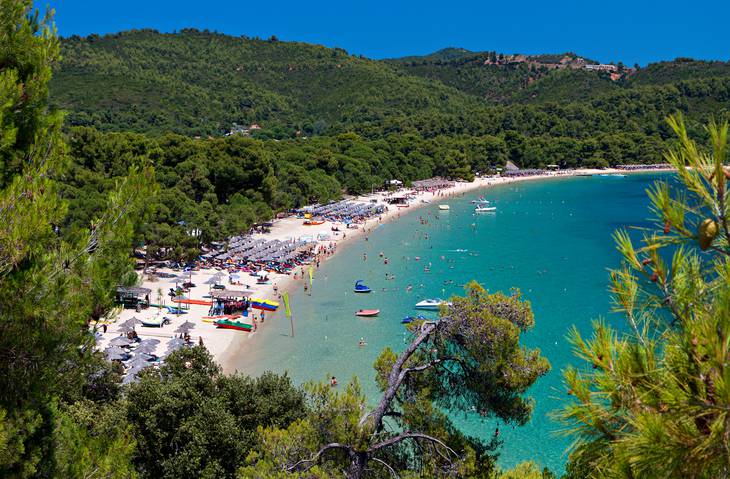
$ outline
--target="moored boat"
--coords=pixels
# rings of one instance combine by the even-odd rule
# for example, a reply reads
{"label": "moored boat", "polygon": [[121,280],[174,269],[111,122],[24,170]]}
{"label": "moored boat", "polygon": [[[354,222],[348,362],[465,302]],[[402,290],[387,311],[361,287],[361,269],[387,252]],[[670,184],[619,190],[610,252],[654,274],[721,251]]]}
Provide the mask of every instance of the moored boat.
{"label": "moored boat", "polygon": [[213,322],[217,327],[223,329],[230,329],[249,332],[251,331],[253,327],[252,324],[242,322],[229,319],[220,319]]}
{"label": "moored boat", "polygon": [[474,211],[476,213],[492,212],[496,211],[496,207],[482,206],[477,206]]}
{"label": "moored boat", "polygon": [[357,293],[369,293],[371,292],[371,288],[363,284],[363,280],[357,280],[354,287],[354,292]]}
{"label": "moored boat", "polygon": [[450,210],[450,206],[447,204],[442,204],[438,205],[439,210]]}
{"label": "moored boat", "polygon": [[355,314],[356,316],[365,317],[373,317],[377,316],[380,312],[380,310],[376,309],[360,309],[362,310],[358,310]]}
{"label": "moored boat", "polygon": [[426,299],[419,302],[415,304],[415,309],[423,310],[438,311],[442,305],[450,306],[452,304],[439,298],[432,298],[430,299]]}
{"label": "moored boat", "polygon": [[152,318],[143,318],[140,320],[143,326],[150,327],[156,327],[160,328],[164,325],[170,323],[170,318],[157,316]]}

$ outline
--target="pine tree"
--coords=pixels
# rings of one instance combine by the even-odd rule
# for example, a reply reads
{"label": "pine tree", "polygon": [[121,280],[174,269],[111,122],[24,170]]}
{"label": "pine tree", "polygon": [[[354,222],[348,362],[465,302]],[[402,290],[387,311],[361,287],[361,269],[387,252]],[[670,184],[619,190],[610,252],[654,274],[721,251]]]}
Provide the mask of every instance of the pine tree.
{"label": "pine tree", "polygon": [[88,227],[67,236],[58,235],[68,210],[57,189],[68,161],[61,131],[63,115],[48,108],[48,84],[53,64],[58,58],[58,40],[51,22],[51,11],[42,19],[29,0],[10,0],[0,3],[0,367],[0,475],[23,477],[39,474],[53,475],[51,447],[56,406],[63,398],[77,396],[92,357],[93,336],[89,330],[89,321],[99,317],[110,306],[115,284],[135,281],[129,256],[134,223],[143,213],[146,200],[154,190],[153,171],[141,160],[109,196],[107,208],[99,212]]}
{"label": "pine tree", "polygon": [[730,289],[730,242],[727,193],[728,125],[710,122],[706,130],[711,143],[706,148],[697,144],[689,137],[681,115],[669,118],[669,124],[678,137],[677,146],[666,154],[667,161],[676,168],[681,188],[672,187],[669,181],[659,182],[648,191],[657,227],[644,230],[638,246],[627,231],[616,233],[616,241],[623,258],[622,266],[611,273],[615,309],[626,316],[629,332],[621,333],[603,321],[596,321],[591,339],[584,339],[575,329],[570,336],[577,355],[587,366],[565,371],[566,393],[575,399],[558,414],[577,441],[567,468],[568,477],[654,477],[721,478],[730,475]]}

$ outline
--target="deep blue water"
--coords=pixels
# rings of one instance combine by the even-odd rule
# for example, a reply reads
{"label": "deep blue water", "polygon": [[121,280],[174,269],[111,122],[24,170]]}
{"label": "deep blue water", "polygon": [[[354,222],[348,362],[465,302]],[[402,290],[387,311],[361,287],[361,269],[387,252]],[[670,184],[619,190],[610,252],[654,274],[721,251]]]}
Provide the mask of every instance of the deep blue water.
{"label": "deep blue water", "polygon": [[[530,388],[529,395],[537,401],[531,422],[521,427],[506,426],[474,416],[454,418],[469,433],[489,439],[498,424],[504,444],[499,462],[506,467],[530,458],[558,472],[563,469],[570,440],[555,434],[561,427],[547,416],[567,398],[560,373],[568,363],[577,363],[564,337],[573,324],[583,332],[589,332],[591,320],[602,316],[621,329],[625,327],[620,315],[611,314],[607,269],[620,263],[611,236],[618,227],[651,225],[645,190],[658,178],[668,178],[660,174],[637,174],[624,177],[580,177],[528,182],[491,188],[446,201],[452,209],[448,212],[438,211],[436,203],[404,215],[400,220],[379,226],[366,241],[358,239],[317,270],[312,297],[299,289],[291,295],[297,333],[291,339],[289,324],[281,313],[271,319],[252,341],[247,341],[236,366],[243,372],[257,375],[265,370],[288,371],[295,381],[322,380],[335,374],[341,382],[358,375],[368,396],[377,395],[372,364],[385,345],[401,349],[406,334],[400,318],[413,313],[413,304],[427,297],[445,297],[463,292],[460,285],[474,278],[491,291],[519,288],[532,305],[536,320],[535,328],[523,337],[524,345],[539,348],[552,364],[552,371]],[[494,214],[474,215],[471,200],[483,193],[499,210]],[[360,308],[378,308],[382,312],[377,319],[358,319],[353,313]],[[356,279],[364,279],[374,292],[366,296],[350,292]],[[361,336],[369,343],[362,349],[357,345]],[[391,260],[387,266],[379,256],[380,251]],[[419,217],[428,218],[429,225],[421,225]],[[424,273],[424,266],[431,263],[431,273]],[[405,292],[408,284],[413,284],[413,292]],[[396,277],[386,281],[386,272]]]}

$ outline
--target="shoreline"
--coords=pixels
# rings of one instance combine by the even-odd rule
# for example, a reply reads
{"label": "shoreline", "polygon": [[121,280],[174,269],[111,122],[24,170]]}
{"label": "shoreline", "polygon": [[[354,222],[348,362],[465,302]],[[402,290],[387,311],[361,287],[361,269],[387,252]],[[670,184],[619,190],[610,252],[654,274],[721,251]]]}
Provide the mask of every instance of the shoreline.
{"label": "shoreline", "polygon": [[[434,203],[460,197],[471,191],[491,188],[496,186],[529,181],[607,174],[634,174],[669,171],[673,169],[648,168],[632,170],[608,169],[590,169],[568,170],[551,174],[532,175],[517,177],[495,177],[477,178],[471,182],[456,182],[452,188],[441,190],[442,196],[431,192],[414,193],[411,189],[403,189],[405,195],[407,191],[415,195],[416,201],[410,204],[408,208],[390,208],[380,217],[370,218],[355,230],[346,230],[346,238],[339,236],[329,241],[319,241],[320,244],[333,242],[337,245],[333,253],[322,258],[322,263],[335,257],[342,248],[363,237],[372,233],[382,224],[395,221],[405,214],[409,214]],[[217,354],[211,351],[225,373],[237,373],[236,361],[239,354],[246,354],[245,343],[255,339],[256,331],[244,335],[233,337],[223,350],[219,350]],[[301,276],[296,280],[290,275],[273,274],[273,283],[277,284],[279,294],[286,292],[291,293],[294,287],[302,287],[300,283]],[[252,235],[256,237],[264,237],[268,239],[281,239],[281,231],[274,233],[274,228],[286,229],[287,225],[275,223],[271,233]],[[362,195],[351,199],[357,202],[367,202],[374,198],[382,199],[383,193]],[[329,233],[330,221],[310,231],[314,234]],[[265,295],[274,296],[273,284],[267,286]],[[279,319],[283,314],[282,308],[270,317]],[[285,218],[282,222],[293,218]],[[266,327],[260,323],[258,327]],[[296,220],[299,224],[302,220]]]}
{"label": "shoreline", "polygon": [[[166,291],[185,281],[192,281],[196,286],[190,289],[189,298],[202,299],[210,292],[209,280],[216,274],[224,273],[221,269],[203,269],[186,273],[164,269],[157,271],[176,274],[179,279],[153,278],[140,272],[143,287],[151,289],[150,302],[163,307],[150,307],[139,312],[132,309],[122,309],[112,322],[105,323],[108,331],[101,335],[97,346],[101,351],[107,346],[109,341],[120,334],[120,324],[133,318],[145,320],[167,316],[172,318],[171,324],[158,328],[141,326],[135,329],[142,339],[155,339],[161,341],[154,354],[163,355],[171,339],[180,335],[174,331],[179,324],[188,321],[196,324],[190,333],[192,342],[204,344],[226,374],[236,372],[237,357],[247,353],[246,342],[255,340],[257,329],[266,327],[266,322],[255,321],[256,330],[246,333],[228,329],[219,329],[208,319],[203,318],[208,315],[208,305],[190,305],[185,310],[187,314],[173,315],[163,308],[174,303],[170,303]],[[598,170],[582,169],[534,175],[511,177],[491,177],[477,178],[471,182],[455,182],[453,187],[441,190],[417,193],[411,189],[400,189],[401,194],[415,196],[407,209],[390,206],[382,215],[370,218],[355,229],[345,229],[339,232],[330,231],[332,226],[339,223],[327,221],[323,225],[305,226],[300,218],[292,217],[276,220],[268,233],[256,233],[251,236],[257,238],[286,240],[310,237],[317,241],[317,248],[329,247],[329,253],[319,255],[320,262],[325,262],[336,256],[339,251],[356,240],[371,234],[382,224],[394,221],[425,206],[458,198],[472,191],[520,182],[605,174],[629,174],[668,171],[668,169],[640,169],[628,171],[615,169]],[[271,273],[271,281],[267,284],[256,284],[252,277],[250,284],[231,288],[246,287],[254,292],[250,296],[278,300],[281,304],[280,295],[301,286],[302,275]],[[385,191],[347,199],[354,202],[370,203],[372,199],[382,204],[387,195]],[[277,311],[267,314],[269,320],[283,317],[283,304]],[[304,266],[293,269],[293,273],[306,271]]]}

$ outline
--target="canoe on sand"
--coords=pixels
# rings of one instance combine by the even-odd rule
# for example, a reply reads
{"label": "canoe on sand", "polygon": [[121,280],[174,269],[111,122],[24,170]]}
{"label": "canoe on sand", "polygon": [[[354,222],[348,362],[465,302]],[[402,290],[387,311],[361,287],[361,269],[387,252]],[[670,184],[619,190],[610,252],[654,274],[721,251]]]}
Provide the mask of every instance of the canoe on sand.
{"label": "canoe on sand", "polygon": [[248,332],[252,330],[252,324],[244,323],[244,322],[223,319],[215,321],[215,325],[219,328],[226,329],[230,329]]}
{"label": "canoe on sand", "polygon": [[201,300],[189,299],[182,299],[174,298],[173,301],[180,304],[199,305],[210,306],[212,305],[212,301]]}

